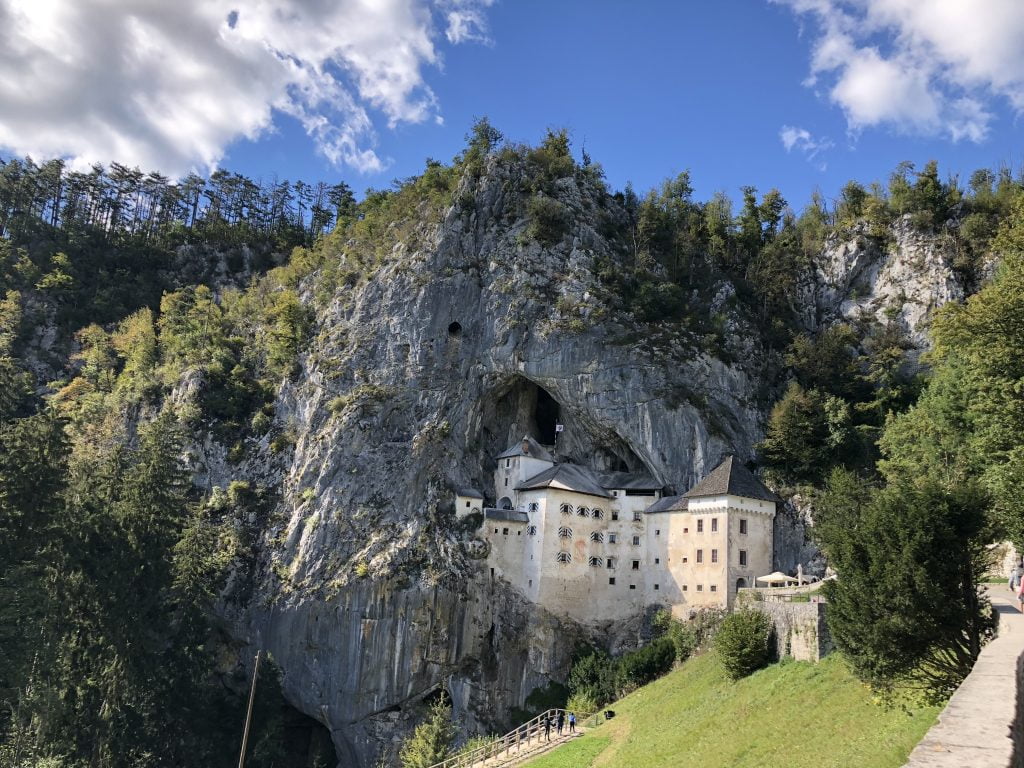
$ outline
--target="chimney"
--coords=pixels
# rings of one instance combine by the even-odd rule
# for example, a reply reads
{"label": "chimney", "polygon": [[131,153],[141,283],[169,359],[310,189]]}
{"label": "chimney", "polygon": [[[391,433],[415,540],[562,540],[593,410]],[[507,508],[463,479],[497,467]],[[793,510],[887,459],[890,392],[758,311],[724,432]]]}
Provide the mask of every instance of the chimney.
{"label": "chimney", "polygon": [[524,437],[522,443],[522,453],[525,455],[529,455],[530,451],[530,447],[528,438]]}

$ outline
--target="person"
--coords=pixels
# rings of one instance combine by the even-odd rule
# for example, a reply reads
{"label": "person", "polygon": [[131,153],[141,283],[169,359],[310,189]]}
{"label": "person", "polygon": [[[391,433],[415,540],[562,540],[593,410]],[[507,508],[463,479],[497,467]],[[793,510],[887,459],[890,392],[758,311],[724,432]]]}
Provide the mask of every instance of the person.
{"label": "person", "polygon": [[1021,577],[1019,585],[1017,589],[1017,596],[1020,612],[1024,614],[1024,578]]}
{"label": "person", "polygon": [[545,739],[550,742],[551,721],[549,716],[545,713],[542,723],[543,723]]}
{"label": "person", "polygon": [[576,717],[574,712],[570,712],[568,720],[569,724],[569,733],[574,733],[576,724]]}
{"label": "person", "polygon": [[1011,573],[1009,580],[1009,588],[1015,592],[1019,589],[1021,583],[1024,578],[1024,566],[1022,566],[1022,561],[1017,561]]}
{"label": "person", "polygon": [[556,731],[559,736],[562,734],[565,720],[565,714],[564,710],[559,710],[556,721]]}

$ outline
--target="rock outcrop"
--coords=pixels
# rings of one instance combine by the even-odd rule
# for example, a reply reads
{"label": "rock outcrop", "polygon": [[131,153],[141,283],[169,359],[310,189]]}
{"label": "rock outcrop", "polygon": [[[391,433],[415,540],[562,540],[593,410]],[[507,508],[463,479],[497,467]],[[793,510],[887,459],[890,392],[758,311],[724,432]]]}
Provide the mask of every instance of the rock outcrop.
{"label": "rock outcrop", "polygon": [[[564,678],[576,643],[589,639],[616,648],[632,646],[643,633],[642,616],[629,626],[572,626],[532,605],[485,572],[474,532],[456,524],[451,503],[453,488],[471,486],[487,491],[493,456],[526,433],[550,445],[559,422],[556,452],[561,457],[608,469],[646,470],[681,493],[729,451],[751,459],[774,390],[755,330],[729,299],[736,291],[724,282],[717,301],[734,346],[727,362],[686,338],[645,338],[621,315],[611,311],[594,264],[617,262],[614,247],[601,233],[600,217],[622,215],[602,190],[573,177],[557,181],[557,196],[573,223],[559,242],[544,247],[526,233],[525,205],[515,167],[492,162],[480,180],[464,180],[455,204],[435,222],[420,222],[392,243],[393,249],[373,272],[339,291],[319,314],[300,374],[279,391],[275,434],[250,439],[242,465],[228,463],[224,449],[208,441],[196,449],[196,474],[207,488],[240,479],[281,490],[273,524],[261,533],[261,557],[246,605],[225,610],[241,642],[270,650],[284,672],[283,686],[293,705],[330,728],[342,766],[367,766],[393,750],[412,725],[418,703],[445,688],[466,730],[497,730],[534,689]],[[963,294],[939,242],[922,238],[900,222],[888,251],[866,236],[829,244],[801,290],[809,330],[862,312],[897,317],[920,348],[932,309]],[[783,566],[814,558],[804,536],[805,520],[795,508],[781,515],[777,542]]]}

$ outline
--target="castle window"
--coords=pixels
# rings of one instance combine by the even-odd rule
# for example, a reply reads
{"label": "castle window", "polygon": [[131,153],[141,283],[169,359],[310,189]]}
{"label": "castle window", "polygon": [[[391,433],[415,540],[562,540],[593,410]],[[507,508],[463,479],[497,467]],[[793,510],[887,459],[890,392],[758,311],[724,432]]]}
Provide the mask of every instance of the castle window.
{"label": "castle window", "polygon": [[739,533],[743,535],[747,534],[747,519],[740,519],[739,524]]}
{"label": "castle window", "polygon": [[660,529],[656,529],[655,534],[656,536],[660,536]]}
{"label": "castle window", "polygon": [[688,533],[688,527],[684,527],[683,532],[684,534]]}
{"label": "castle window", "polygon": [[696,588],[696,591],[701,592],[703,591],[703,586],[702,584],[698,584]]}
{"label": "castle window", "polygon": [[589,566],[594,567],[599,567],[603,566],[603,561],[601,557],[591,556],[588,561]]}
{"label": "castle window", "polygon": [[612,510],[611,515],[611,520],[616,521],[619,519],[618,511],[614,510]]}
{"label": "castle window", "polygon": [[562,503],[559,508],[560,513],[564,515],[571,515],[573,512],[573,506],[567,503]]}
{"label": "castle window", "polygon": [[633,560],[632,563],[632,570],[639,570],[640,565],[640,561],[638,560]]}
{"label": "castle window", "polygon": [[499,530],[498,528],[495,528],[494,531],[495,534],[498,534]]}
{"label": "castle window", "polygon": [[713,563],[717,563],[718,561],[718,550],[716,549],[712,549],[711,552],[711,562]]}
{"label": "castle window", "polygon": [[655,564],[660,564],[660,558],[655,558]]}
{"label": "castle window", "polygon": [[502,535],[508,535],[509,531],[509,530],[507,527],[502,529]]}
{"label": "castle window", "polygon": [[509,479],[507,476],[504,480],[504,486],[507,487],[509,483]]}
{"label": "castle window", "polygon": [[716,518],[712,518],[711,521],[711,532],[717,532],[718,530],[718,519]]}
{"label": "castle window", "polygon": [[573,536],[573,532],[571,528],[563,526],[559,528],[558,533],[559,537],[565,539],[571,539]]}
{"label": "castle window", "polygon": [[602,532],[596,531],[591,533],[590,538],[591,541],[600,543],[604,541],[604,535]]}
{"label": "castle window", "polygon": [[660,589],[659,584],[654,584],[654,590],[658,591]]}
{"label": "castle window", "polygon": [[688,557],[684,556],[682,559],[683,564],[684,563],[688,563]]}
{"label": "castle window", "polygon": [[688,586],[684,584],[683,586],[682,584],[682,591],[686,592],[687,590],[688,592]]}
{"label": "castle window", "polygon": [[537,535],[537,526],[535,525],[532,525],[528,526],[527,531],[528,535],[533,536]]}
{"label": "castle window", "polygon": [[747,550],[739,550],[739,566],[747,566]]}
{"label": "castle window", "polygon": [[583,517],[590,517],[590,509],[584,506],[580,506],[577,510],[577,515]]}
{"label": "castle window", "polygon": [[633,520],[636,521],[641,521],[642,517],[641,516],[641,512],[639,511],[634,511],[633,514]]}
{"label": "castle window", "polygon": [[594,507],[591,513],[593,518],[598,519],[603,519],[604,513],[602,509]]}
{"label": "castle window", "polygon": [[607,568],[612,569],[615,567],[615,562],[616,562],[615,558],[611,557],[608,557],[606,563]]}
{"label": "castle window", "polygon": [[640,537],[638,536],[633,536],[632,542],[634,546],[638,546],[640,543]]}
{"label": "castle window", "polygon": [[703,550],[699,548],[696,552],[696,562],[699,563],[703,563]]}
{"label": "castle window", "polygon": [[635,590],[636,588],[636,586],[632,584],[630,584],[629,587],[630,590]]}
{"label": "castle window", "polygon": [[511,459],[506,459],[506,468],[508,468],[510,467]]}
{"label": "castle window", "polygon": [[465,504],[465,505],[468,509],[471,505],[471,503],[468,499]]}
{"label": "castle window", "polygon": [[710,587],[710,591],[713,592],[717,592],[717,585],[711,585]]}
{"label": "castle window", "polygon": [[608,536],[608,543],[613,544],[617,543],[617,534],[615,533],[609,533]]}
{"label": "castle window", "polygon": [[701,519],[697,519],[697,533],[702,533],[703,531],[703,522],[705,522]]}
{"label": "castle window", "polygon": [[529,513],[537,513],[539,510],[539,506],[538,502],[530,502],[528,508]]}
{"label": "castle window", "polygon": [[610,586],[611,585],[615,585],[616,581],[615,577],[610,577],[608,582]]}
{"label": "castle window", "polygon": [[571,554],[565,551],[561,551],[557,553],[556,558],[557,562],[562,563],[570,563],[572,559]]}

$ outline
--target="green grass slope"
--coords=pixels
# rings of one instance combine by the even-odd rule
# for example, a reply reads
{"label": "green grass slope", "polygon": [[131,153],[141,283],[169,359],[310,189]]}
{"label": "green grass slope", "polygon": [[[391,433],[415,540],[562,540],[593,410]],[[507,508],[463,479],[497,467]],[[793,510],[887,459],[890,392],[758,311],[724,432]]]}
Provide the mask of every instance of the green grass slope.
{"label": "green grass slope", "polygon": [[841,657],[834,654],[818,664],[791,661],[769,667],[737,683],[729,682],[714,654],[704,654],[612,705],[617,716],[572,742],[528,763],[529,768],[788,768],[898,768],[937,717],[938,707],[887,708],[875,702],[869,690],[852,676]]}

